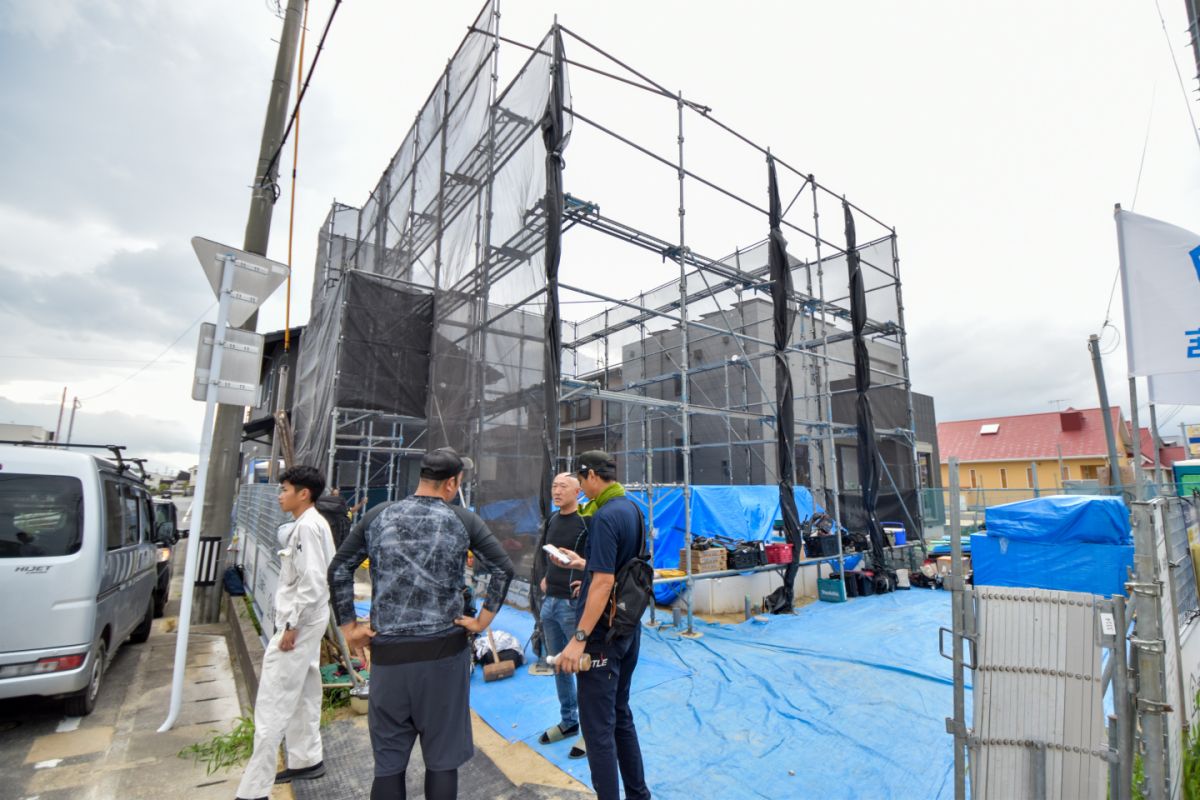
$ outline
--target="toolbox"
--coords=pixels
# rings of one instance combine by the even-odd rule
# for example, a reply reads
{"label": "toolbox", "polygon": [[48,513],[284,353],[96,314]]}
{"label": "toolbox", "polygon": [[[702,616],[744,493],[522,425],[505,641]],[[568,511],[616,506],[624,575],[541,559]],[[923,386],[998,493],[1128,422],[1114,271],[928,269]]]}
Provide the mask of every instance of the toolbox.
{"label": "toolbox", "polygon": [[819,600],[827,602],[846,602],[846,594],[841,580],[830,578],[821,578],[817,580],[818,588],[818,596]]}

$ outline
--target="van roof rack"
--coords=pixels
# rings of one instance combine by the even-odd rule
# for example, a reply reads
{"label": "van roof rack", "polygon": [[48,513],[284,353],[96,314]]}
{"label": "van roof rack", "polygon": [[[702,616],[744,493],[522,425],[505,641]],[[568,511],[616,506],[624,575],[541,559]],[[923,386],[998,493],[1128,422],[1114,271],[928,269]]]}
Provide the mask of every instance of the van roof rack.
{"label": "van roof rack", "polygon": [[9,445],[59,449],[80,448],[108,450],[116,461],[120,471],[131,470],[130,464],[136,465],[140,471],[143,482],[147,481],[148,477],[144,467],[146,459],[125,457],[121,453],[127,448],[121,445],[105,444],[62,443],[56,442],[41,442],[29,440],[0,440],[0,444]]}

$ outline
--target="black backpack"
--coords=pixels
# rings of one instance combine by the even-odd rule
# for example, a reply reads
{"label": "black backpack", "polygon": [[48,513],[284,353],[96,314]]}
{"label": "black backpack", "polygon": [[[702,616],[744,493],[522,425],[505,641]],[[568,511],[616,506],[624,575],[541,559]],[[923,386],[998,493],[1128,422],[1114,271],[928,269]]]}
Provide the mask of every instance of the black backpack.
{"label": "black backpack", "polygon": [[652,598],[654,572],[647,547],[645,527],[640,508],[634,504],[638,516],[640,540],[638,554],[620,567],[614,577],[614,582],[604,617],[609,628],[605,636],[605,644],[631,634],[639,628],[642,617]]}

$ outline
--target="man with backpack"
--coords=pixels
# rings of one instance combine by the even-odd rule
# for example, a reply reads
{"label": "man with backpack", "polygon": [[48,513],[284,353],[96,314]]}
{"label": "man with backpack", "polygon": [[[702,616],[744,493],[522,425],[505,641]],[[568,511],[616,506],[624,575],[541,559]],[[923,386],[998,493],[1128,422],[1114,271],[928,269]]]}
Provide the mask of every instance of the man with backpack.
{"label": "man with backpack", "polygon": [[[639,507],[626,497],[624,487],[616,481],[616,464],[611,455],[594,449],[578,456],[576,472],[581,488],[590,501],[579,513],[587,519],[589,533],[584,556],[565,550],[571,561],[564,566],[584,573],[576,631],[556,662],[556,670],[577,674],[577,690],[580,721],[594,788],[599,800],[620,800],[619,778],[624,785],[626,800],[647,800],[651,795],[645,781],[642,758],[629,700],[632,676],[637,664],[641,636],[640,617],[649,600],[651,570],[646,553],[644,522]],[[591,658],[591,668],[580,672],[580,657],[586,652]]]}

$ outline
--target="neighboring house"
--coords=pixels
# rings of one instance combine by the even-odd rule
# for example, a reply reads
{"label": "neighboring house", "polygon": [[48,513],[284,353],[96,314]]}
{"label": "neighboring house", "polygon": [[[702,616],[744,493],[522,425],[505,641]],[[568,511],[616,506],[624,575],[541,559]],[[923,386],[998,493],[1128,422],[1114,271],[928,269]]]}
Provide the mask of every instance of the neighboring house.
{"label": "neighboring house", "polygon": [[[997,492],[991,504],[1026,498],[1038,493],[1060,493],[1067,481],[1101,480],[1108,465],[1106,437],[1101,408],[1079,410],[1071,408],[1064,411],[1002,417],[995,417],[938,423],[937,430],[943,485],[949,486],[949,460],[956,457],[959,462],[959,485],[963,491]],[[1120,467],[1128,469],[1132,454],[1131,428],[1126,424],[1119,407],[1110,409],[1114,431],[1120,438],[1117,448]]]}

